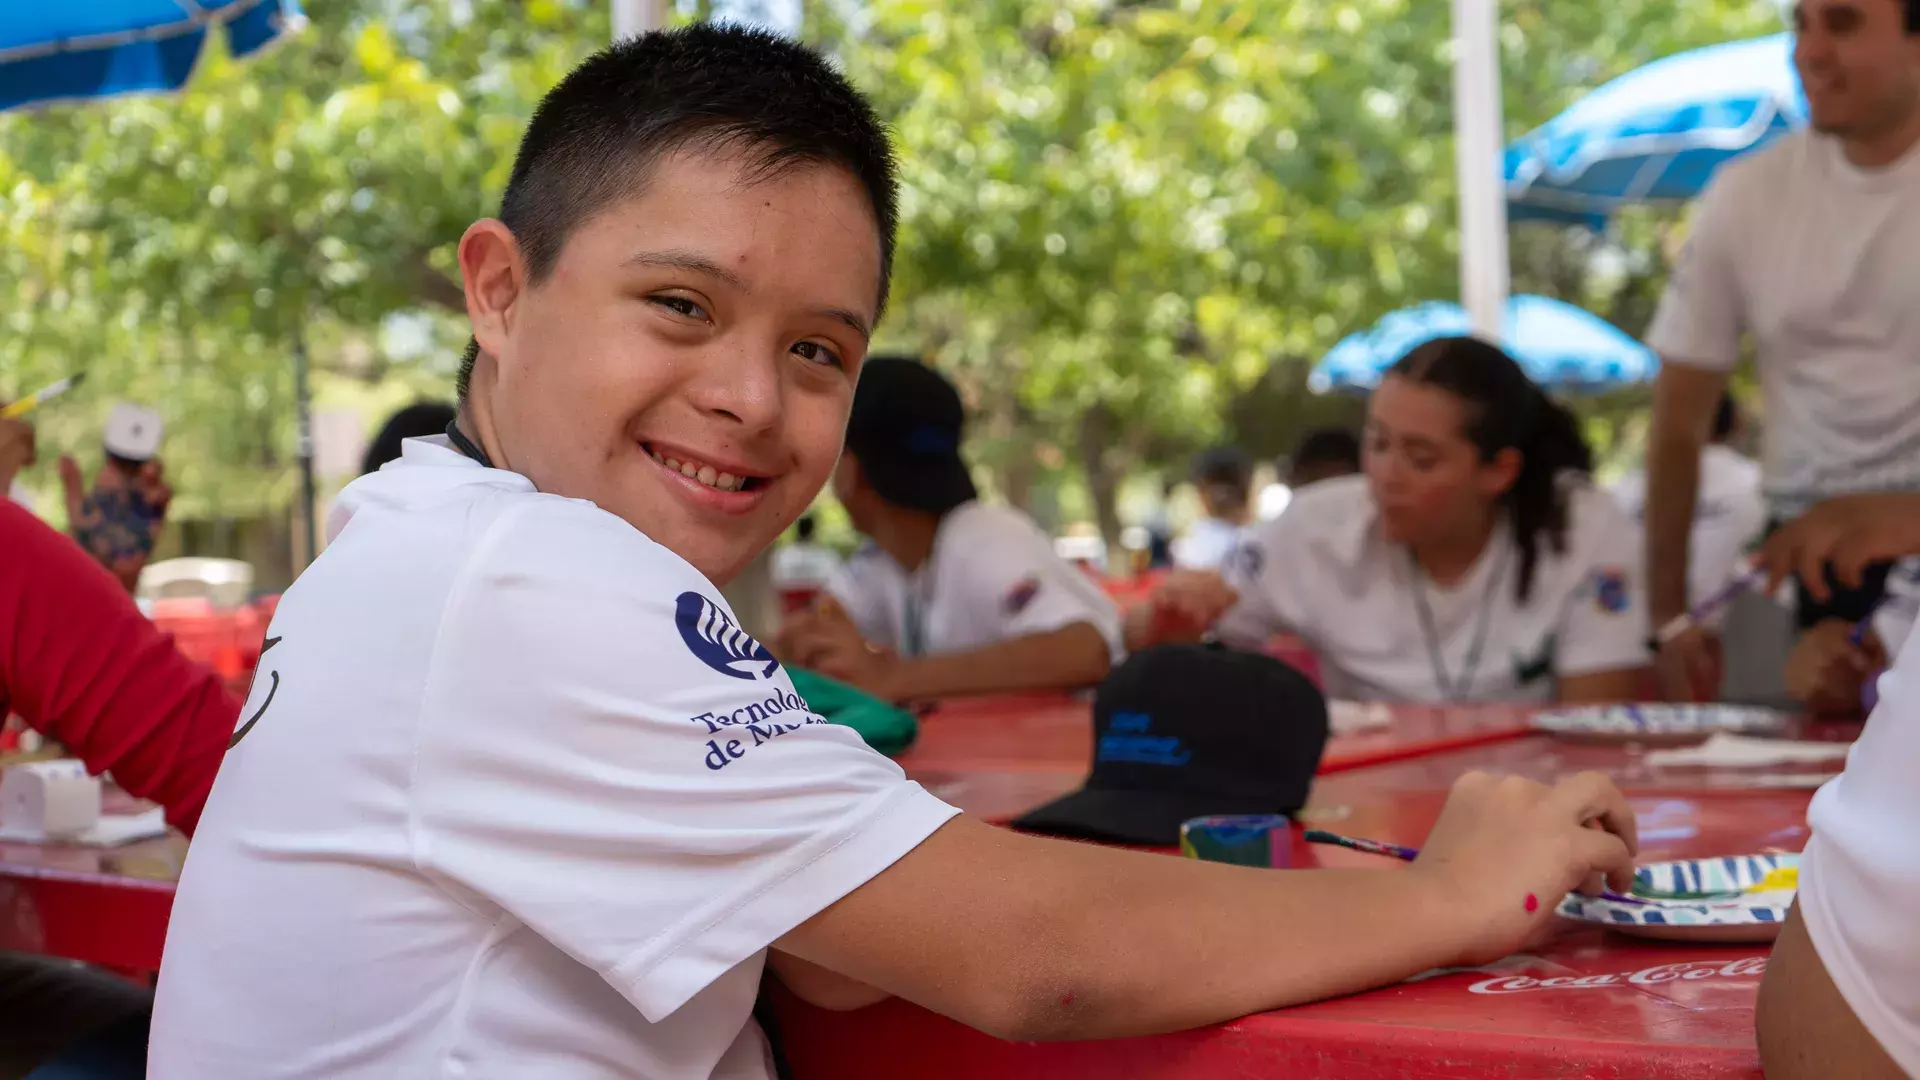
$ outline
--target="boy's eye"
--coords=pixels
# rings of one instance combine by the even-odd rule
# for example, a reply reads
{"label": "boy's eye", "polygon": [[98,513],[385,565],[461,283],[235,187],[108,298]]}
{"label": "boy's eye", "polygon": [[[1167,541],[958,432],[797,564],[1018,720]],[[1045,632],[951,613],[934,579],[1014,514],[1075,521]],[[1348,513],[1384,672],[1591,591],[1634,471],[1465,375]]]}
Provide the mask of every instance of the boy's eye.
{"label": "boy's eye", "polygon": [[794,345],[792,351],[803,358],[813,363],[837,367],[843,366],[840,357],[829,348],[817,342],[809,341],[801,341]]}
{"label": "boy's eye", "polygon": [[674,295],[656,295],[648,298],[649,302],[665,308],[684,317],[703,320],[707,318],[706,312],[695,302],[685,297]]}

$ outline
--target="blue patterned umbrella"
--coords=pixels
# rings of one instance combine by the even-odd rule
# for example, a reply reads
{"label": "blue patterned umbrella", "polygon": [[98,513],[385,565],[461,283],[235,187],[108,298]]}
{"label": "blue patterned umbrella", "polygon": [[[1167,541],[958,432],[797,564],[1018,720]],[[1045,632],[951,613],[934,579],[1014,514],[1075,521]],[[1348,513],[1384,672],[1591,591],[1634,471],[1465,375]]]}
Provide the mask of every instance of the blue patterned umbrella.
{"label": "blue patterned umbrella", "polygon": [[1718,165],[1807,124],[1807,104],[1792,62],[1793,37],[1782,34],[1680,53],[1636,69],[1600,87],[1548,123],[1509,145],[1504,158],[1510,218],[1559,220],[1600,228],[1622,205],[1686,201],[1701,194]]}
{"label": "blue patterned umbrella", "polygon": [[[1501,344],[1539,385],[1555,389],[1590,392],[1650,381],[1657,370],[1658,360],[1650,350],[1600,317],[1561,301],[1530,294],[1509,298]],[[1471,335],[1471,319],[1463,308],[1450,302],[1431,302],[1390,313],[1368,330],[1348,336],[1331,349],[1310,375],[1309,386],[1317,393],[1337,389],[1367,390],[1374,387],[1386,370],[1417,345],[1436,338]]]}
{"label": "blue patterned umbrella", "polygon": [[305,24],[297,0],[72,0],[50,3],[39,0],[5,0],[0,5],[0,111],[39,102],[99,97],[122,93],[178,89],[185,84],[214,23],[224,24],[231,53],[248,56]]}

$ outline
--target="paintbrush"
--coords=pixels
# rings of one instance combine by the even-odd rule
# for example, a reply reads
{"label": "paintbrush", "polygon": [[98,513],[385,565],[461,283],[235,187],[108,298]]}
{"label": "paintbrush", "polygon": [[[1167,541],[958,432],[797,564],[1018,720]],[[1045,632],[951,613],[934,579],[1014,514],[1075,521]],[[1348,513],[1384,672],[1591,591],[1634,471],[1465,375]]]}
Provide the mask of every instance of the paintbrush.
{"label": "paintbrush", "polygon": [[[1364,853],[1384,856],[1411,862],[1421,853],[1417,849],[1374,840],[1349,837],[1322,830],[1305,830],[1304,837],[1307,842],[1340,847]],[[1649,905],[1649,901],[1604,889],[1599,898],[1615,902],[1645,906]]]}
{"label": "paintbrush", "polygon": [[85,373],[81,372],[50,384],[31,394],[0,408],[0,419],[15,419],[56,398],[70,390],[84,379]]}

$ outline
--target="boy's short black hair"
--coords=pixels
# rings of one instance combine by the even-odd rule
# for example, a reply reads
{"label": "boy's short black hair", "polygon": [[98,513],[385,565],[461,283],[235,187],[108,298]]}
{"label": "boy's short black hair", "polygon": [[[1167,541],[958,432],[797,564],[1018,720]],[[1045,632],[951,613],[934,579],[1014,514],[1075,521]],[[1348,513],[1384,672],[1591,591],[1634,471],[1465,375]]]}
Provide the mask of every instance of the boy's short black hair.
{"label": "boy's short black hair", "polygon": [[[748,180],[766,180],[803,166],[827,164],[845,168],[860,182],[872,205],[882,244],[878,307],[885,308],[897,219],[895,164],[885,128],[865,98],[812,49],[765,31],[728,24],[700,24],[633,37],[599,52],[581,64],[543,98],[523,136],[499,214],[525,254],[531,284],[550,274],[571,232],[612,203],[635,192],[659,158],[686,147],[748,154]],[[464,400],[479,344],[470,339],[456,383]]]}
{"label": "boy's short black hair", "polygon": [[403,440],[442,434],[457,415],[454,406],[440,402],[418,402],[403,408],[390,416],[371,442],[363,458],[361,474],[371,473],[401,456]]}
{"label": "boy's short black hair", "polygon": [[1361,466],[1361,447],[1358,437],[1352,432],[1343,428],[1322,428],[1308,432],[1297,445],[1290,458],[1293,470],[1299,470],[1307,467],[1340,466],[1357,473]]}

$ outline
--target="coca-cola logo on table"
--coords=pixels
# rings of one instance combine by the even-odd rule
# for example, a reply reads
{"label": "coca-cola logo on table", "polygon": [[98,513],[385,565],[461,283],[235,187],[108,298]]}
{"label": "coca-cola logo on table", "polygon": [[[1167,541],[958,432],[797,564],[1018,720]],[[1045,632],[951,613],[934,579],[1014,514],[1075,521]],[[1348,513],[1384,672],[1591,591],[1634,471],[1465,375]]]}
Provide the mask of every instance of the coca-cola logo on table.
{"label": "coca-cola logo on table", "polygon": [[1648,986],[1680,981],[1756,978],[1765,971],[1767,957],[1757,956],[1726,962],[1693,961],[1662,965],[1637,971],[1584,976],[1560,976],[1544,978],[1525,976],[1502,976],[1481,981],[1469,987],[1470,992],[1480,994],[1506,994],[1542,991],[1594,989],[1615,986]]}

